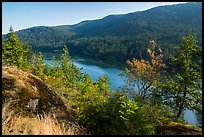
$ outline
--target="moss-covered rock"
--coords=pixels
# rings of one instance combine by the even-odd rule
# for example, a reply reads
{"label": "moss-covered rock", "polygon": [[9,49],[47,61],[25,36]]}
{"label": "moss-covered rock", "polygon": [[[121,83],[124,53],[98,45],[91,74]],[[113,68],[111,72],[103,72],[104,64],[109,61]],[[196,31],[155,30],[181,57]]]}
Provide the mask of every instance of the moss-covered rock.
{"label": "moss-covered rock", "polygon": [[166,124],[161,126],[157,126],[157,133],[160,135],[202,135],[202,128],[187,124],[183,124],[175,122],[170,122]]}

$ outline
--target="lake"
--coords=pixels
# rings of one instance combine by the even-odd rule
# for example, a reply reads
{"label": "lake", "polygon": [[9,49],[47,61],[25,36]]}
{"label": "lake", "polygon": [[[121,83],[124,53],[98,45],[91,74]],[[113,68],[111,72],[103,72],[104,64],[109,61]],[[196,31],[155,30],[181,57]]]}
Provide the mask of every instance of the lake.
{"label": "lake", "polygon": [[[118,76],[118,72],[119,73],[124,70],[125,67],[121,65],[109,64],[108,64],[101,60],[97,60],[92,58],[89,58],[84,56],[82,57],[78,56],[74,55],[76,56],[72,56],[74,63],[78,68],[82,68],[81,72],[87,73],[91,76],[92,80],[96,81],[98,78],[103,76],[106,75],[108,76],[111,83],[110,88],[111,90],[115,90],[120,86],[125,86],[124,79],[122,76]],[[44,61],[46,64],[50,64],[51,60],[52,59],[48,59]]]}
{"label": "lake", "polygon": [[[106,75],[108,76],[111,83],[110,87],[112,91],[113,90],[116,90],[118,87],[123,86],[125,85],[124,78],[125,77],[118,76],[118,73],[125,70],[125,66],[120,65],[113,63],[109,63],[111,64],[104,62],[104,61],[92,58],[85,57],[80,56],[72,55],[72,60],[73,58],[74,63],[77,67],[82,68],[81,72],[85,72],[87,73],[91,76],[92,80],[96,81],[99,77]],[[193,112],[187,109],[187,110],[184,111],[184,119],[187,123],[198,126],[201,125],[199,121],[197,119],[198,115],[197,115]],[[50,64],[51,60],[47,59],[45,62],[46,64]],[[201,120],[202,122],[202,117]]]}

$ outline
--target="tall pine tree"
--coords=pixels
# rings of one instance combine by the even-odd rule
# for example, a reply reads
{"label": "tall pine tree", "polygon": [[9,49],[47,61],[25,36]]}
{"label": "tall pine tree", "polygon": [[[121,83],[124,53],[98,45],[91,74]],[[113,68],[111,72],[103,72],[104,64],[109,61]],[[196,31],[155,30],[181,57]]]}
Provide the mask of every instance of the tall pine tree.
{"label": "tall pine tree", "polygon": [[184,109],[187,108],[191,110],[196,110],[202,112],[202,79],[201,72],[202,68],[201,63],[201,56],[202,52],[201,47],[197,46],[197,42],[196,38],[193,34],[189,33],[187,36],[182,38],[181,46],[180,47],[175,54],[170,57],[172,62],[176,66],[175,75],[171,80],[164,84],[165,86],[164,90],[168,91],[173,95],[171,100],[168,100],[172,103],[170,103],[171,107],[176,108],[177,114],[176,112],[176,116],[178,119],[181,115]]}
{"label": "tall pine tree", "polygon": [[12,28],[13,27],[10,27],[8,35],[8,39],[2,41],[2,50],[3,64],[9,66],[16,66],[20,68],[23,68],[28,67],[29,62],[26,53],[28,52],[28,48],[24,48],[24,46],[23,45],[15,34]]}

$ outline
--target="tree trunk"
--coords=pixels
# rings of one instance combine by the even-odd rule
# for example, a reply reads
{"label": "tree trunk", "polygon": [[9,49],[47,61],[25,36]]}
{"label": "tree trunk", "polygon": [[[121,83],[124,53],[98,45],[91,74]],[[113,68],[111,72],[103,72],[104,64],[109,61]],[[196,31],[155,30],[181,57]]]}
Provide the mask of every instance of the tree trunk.
{"label": "tree trunk", "polygon": [[183,101],[179,107],[179,112],[178,110],[177,118],[179,118],[184,108],[184,105],[186,97],[187,89],[187,85],[185,85],[185,88],[183,97]]}
{"label": "tree trunk", "polygon": [[181,103],[180,107],[179,105],[179,110],[177,116],[175,117],[179,118],[182,112],[184,107],[183,106],[184,103]]}

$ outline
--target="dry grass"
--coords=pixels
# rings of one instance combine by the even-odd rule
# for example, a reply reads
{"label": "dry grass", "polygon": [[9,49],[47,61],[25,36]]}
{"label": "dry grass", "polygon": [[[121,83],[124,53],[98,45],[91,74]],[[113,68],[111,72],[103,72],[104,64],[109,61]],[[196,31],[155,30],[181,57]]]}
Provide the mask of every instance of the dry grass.
{"label": "dry grass", "polygon": [[12,104],[10,101],[9,103],[5,103],[2,109],[2,134],[5,135],[51,135],[72,135],[87,134],[83,129],[76,124],[69,122],[60,122],[56,119],[55,119],[48,115],[38,115],[35,117],[25,117],[15,113],[14,111],[10,110],[10,105]]}
{"label": "dry grass", "polygon": [[[37,77],[27,72],[20,70],[15,67],[7,67],[3,66],[2,69],[2,134],[7,135],[9,134],[26,135],[82,135],[87,134],[86,130],[78,125],[73,117],[75,114],[72,110],[67,107],[61,97],[61,96],[56,94],[55,90],[54,90]],[[39,111],[37,111],[37,114],[33,112],[26,107],[28,105],[29,101],[34,99],[39,99],[40,101]],[[63,87],[61,91],[64,91]],[[37,115],[40,113],[42,115]]]}

